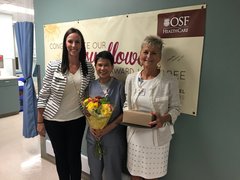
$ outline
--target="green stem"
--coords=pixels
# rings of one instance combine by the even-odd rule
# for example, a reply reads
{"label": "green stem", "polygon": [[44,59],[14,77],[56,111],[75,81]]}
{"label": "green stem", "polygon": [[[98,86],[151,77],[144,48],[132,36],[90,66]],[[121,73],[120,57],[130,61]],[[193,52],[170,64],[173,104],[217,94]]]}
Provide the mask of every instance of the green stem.
{"label": "green stem", "polygon": [[103,156],[103,152],[104,154],[103,149],[101,143],[101,141],[99,140],[97,140],[95,146],[95,154],[98,159],[101,160]]}

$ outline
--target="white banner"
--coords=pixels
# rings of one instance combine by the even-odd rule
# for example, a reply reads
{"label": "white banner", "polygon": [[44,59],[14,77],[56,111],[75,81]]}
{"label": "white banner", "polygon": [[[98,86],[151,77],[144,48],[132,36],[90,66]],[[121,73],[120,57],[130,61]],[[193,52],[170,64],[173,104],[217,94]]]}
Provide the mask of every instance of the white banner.
{"label": "white banner", "polygon": [[63,37],[66,31],[71,27],[78,28],[82,33],[84,37],[88,61],[93,62],[96,54],[103,50],[109,50],[115,56],[115,61],[114,76],[123,81],[129,73],[139,71],[141,67],[138,62],[138,58],[142,41],[148,35],[158,35],[162,37],[164,42],[164,50],[162,60],[162,69],[176,76],[179,80],[182,108],[182,112],[188,114],[193,115],[197,114],[198,95],[203,44],[205,25],[206,4],[201,5],[163,10],[132,14],[109,17],[54,24],[49,24],[44,26],[45,60],[45,66],[49,61],[56,60],[61,60],[62,46]]}

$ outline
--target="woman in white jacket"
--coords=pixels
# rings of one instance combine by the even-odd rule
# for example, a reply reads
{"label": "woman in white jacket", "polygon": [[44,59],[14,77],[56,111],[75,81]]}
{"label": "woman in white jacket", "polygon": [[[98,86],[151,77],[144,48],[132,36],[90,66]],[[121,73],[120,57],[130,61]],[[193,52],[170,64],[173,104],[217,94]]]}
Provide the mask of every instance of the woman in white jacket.
{"label": "woman in white jacket", "polygon": [[180,104],[178,83],[176,78],[158,68],[161,58],[163,43],[160,37],[154,36],[147,36],[142,43],[140,54],[140,62],[143,68],[140,72],[133,73],[128,75],[126,80],[125,89],[127,97],[126,98],[126,104],[128,109],[148,112],[156,115],[156,120],[148,124],[153,128],[143,128],[128,126],[127,132],[128,148],[128,153],[127,166],[132,180],[149,179],[156,179],[167,174],[167,168],[169,148],[173,132],[173,125],[180,113]]}

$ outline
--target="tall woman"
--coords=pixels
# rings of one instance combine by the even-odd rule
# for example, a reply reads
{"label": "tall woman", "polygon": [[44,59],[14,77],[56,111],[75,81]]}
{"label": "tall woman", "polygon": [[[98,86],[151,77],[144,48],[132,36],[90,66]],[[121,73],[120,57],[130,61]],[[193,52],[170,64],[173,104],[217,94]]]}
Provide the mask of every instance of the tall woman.
{"label": "tall woman", "polygon": [[60,180],[81,180],[81,146],[86,122],[82,110],[81,102],[83,98],[85,90],[91,80],[95,79],[94,70],[91,64],[86,61],[86,52],[84,39],[82,33],[77,29],[71,28],[64,34],[63,44],[62,61],[54,61],[49,63],[43,81],[43,86],[39,93],[38,102],[38,123],[37,130],[41,136],[45,136],[45,129],[50,139],[55,155],[57,172]]}
{"label": "tall woman", "polygon": [[140,128],[128,126],[127,132],[128,152],[127,166],[132,180],[149,179],[156,179],[167,174],[168,156],[170,143],[173,131],[173,125],[180,113],[180,109],[179,90],[177,81],[174,77],[159,69],[158,66],[161,60],[163,42],[158,36],[147,36],[144,40],[141,46],[140,59],[143,69],[139,72],[134,73],[127,76],[125,87],[127,98],[126,102],[128,109],[130,109],[152,113],[156,115],[156,120],[148,124],[154,128]]}

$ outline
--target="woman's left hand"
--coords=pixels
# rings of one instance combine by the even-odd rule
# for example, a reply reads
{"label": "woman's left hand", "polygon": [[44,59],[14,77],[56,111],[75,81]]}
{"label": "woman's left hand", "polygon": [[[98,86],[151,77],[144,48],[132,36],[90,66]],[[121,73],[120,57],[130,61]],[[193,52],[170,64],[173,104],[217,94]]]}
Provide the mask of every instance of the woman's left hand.
{"label": "woman's left hand", "polygon": [[168,114],[167,113],[162,116],[154,112],[152,112],[152,115],[156,116],[156,120],[149,122],[149,124],[151,127],[155,127],[159,128],[163,127],[164,123],[168,122],[171,118],[172,117]]}
{"label": "woman's left hand", "polygon": [[103,136],[107,134],[119,125],[122,121],[123,114],[122,116],[122,114],[120,115],[112,122],[108,124],[102,129],[94,129],[90,128],[90,131],[94,137],[98,140],[100,140]]}
{"label": "woman's left hand", "polygon": [[108,127],[107,125],[105,128],[101,129],[92,129],[90,130],[94,137],[98,140],[100,140],[103,136],[109,132]]}

